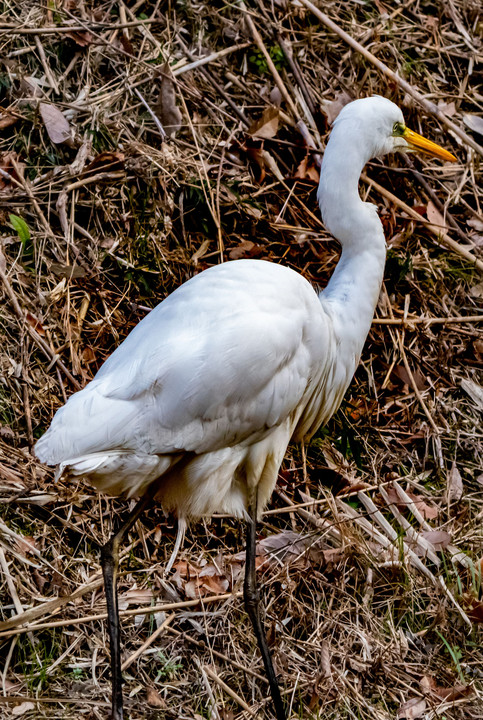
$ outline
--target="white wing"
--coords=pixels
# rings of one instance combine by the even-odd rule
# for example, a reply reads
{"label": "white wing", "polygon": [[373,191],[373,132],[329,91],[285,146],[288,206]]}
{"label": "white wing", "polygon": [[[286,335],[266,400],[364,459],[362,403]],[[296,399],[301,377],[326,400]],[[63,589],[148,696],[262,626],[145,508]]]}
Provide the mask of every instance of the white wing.
{"label": "white wing", "polygon": [[118,451],[162,455],[188,451],[200,454],[235,445],[255,442],[292,415],[297,421],[312,376],[320,373],[324,355],[331,356],[329,323],[310,284],[294,271],[279,265],[242,259],[209,269],[184,284],[144,318],[106,362],[91,383],[74,395],[57,413],[49,430],[36,445],[36,455],[48,464],[68,463],[69,459],[107,451]]}

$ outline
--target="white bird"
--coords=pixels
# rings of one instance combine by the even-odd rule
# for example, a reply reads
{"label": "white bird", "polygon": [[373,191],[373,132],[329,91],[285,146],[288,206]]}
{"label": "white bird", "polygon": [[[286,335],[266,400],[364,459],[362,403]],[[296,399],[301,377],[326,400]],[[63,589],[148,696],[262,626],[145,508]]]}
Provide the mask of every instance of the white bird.
{"label": "white bird", "polygon": [[123,718],[116,580],[119,543],[152,497],[183,520],[224,512],[247,520],[247,559],[244,598],[261,650],[278,720],[285,720],[285,712],[259,616],[255,574],[255,522],[271,496],[289,441],[309,438],[337,410],[356,369],[380,292],[386,253],[384,233],[375,206],[359,199],[358,180],[366,161],[393,151],[421,150],[447,160],[457,160],[450,153],[406,128],[401,110],[389,100],[377,96],[354,101],[343,108],[335,122],[323,157],[318,197],[324,225],[342,245],[342,256],[325,290],[317,293],[309,282],[290,268],[260,260],[237,260],[204,270],[181,286],[144,318],[105,362],[93,380],[57,411],[48,432],[34,446],[38,459],[71,475],[82,475],[101,491],[141,499],[125,525],[103,548],[102,558],[109,615],[113,688],[113,720]]}

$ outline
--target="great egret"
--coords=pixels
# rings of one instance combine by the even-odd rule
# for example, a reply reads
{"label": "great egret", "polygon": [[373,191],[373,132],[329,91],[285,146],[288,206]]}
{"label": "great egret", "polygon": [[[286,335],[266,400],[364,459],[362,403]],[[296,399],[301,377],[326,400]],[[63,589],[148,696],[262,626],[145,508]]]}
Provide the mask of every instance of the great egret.
{"label": "great egret", "polygon": [[367,160],[391,152],[418,149],[447,160],[457,160],[450,153],[406,128],[401,110],[389,100],[377,96],[354,101],[343,108],[335,122],[322,162],[318,199],[324,224],[342,246],[342,256],[325,290],[319,293],[297,271],[261,260],[237,260],[210,268],[187,281],[146,316],[107,360],[92,381],[57,412],[48,431],[34,446],[38,459],[72,475],[83,475],[98,489],[116,495],[141,498],[123,527],[108,541],[101,553],[108,613],[113,691],[112,719],[123,718],[117,583],[119,544],[153,497],[183,520],[224,512],[247,520],[245,603],[262,655],[278,720],[285,720],[285,712],[259,614],[255,572],[255,528],[257,517],[269,501],[289,441],[310,437],[336,411],[353,376],[371,323],[382,281],[386,247],[382,226],[374,205],[360,201],[358,179]]}

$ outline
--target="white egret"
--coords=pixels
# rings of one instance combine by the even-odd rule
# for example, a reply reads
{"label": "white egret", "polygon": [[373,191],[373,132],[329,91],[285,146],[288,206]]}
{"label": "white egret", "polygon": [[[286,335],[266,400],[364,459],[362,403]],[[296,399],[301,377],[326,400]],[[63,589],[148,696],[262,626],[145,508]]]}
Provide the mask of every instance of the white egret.
{"label": "white egret", "polygon": [[245,603],[261,651],[278,720],[285,720],[285,712],[259,615],[255,570],[255,521],[271,496],[288,442],[310,437],[338,408],[355,371],[372,320],[381,285],[386,252],[384,233],[375,206],[361,201],[358,191],[359,176],[367,160],[395,151],[421,150],[447,160],[456,160],[450,153],[406,128],[400,108],[383,97],[370,97],[347,104],[336,119],[323,159],[318,196],[324,224],[342,246],[342,256],[325,290],[317,293],[307,280],[287,267],[259,260],[237,260],[207,269],[178,288],[138,324],[84,389],[74,394],[56,414],[48,431],[34,446],[38,459],[72,475],[82,475],[101,491],[141,499],[125,524],[101,550],[109,618],[113,691],[112,719],[123,718],[119,628],[116,581],[119,543],[153,497],[183,520],[224,512],[247,520]]}

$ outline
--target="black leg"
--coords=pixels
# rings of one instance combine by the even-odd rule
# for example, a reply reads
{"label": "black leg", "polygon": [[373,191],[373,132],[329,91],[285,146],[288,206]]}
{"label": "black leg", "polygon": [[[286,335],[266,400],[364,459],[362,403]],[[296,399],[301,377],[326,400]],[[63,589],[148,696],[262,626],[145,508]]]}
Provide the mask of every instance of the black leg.
{"label": "black leg", "polygon": [[101,564],[103,573],[108,616],[108,628],[110,639],[112,694],[112,720],[123,720],[123,707],[120,638],[117,586],[117,580],[119,560],[119,548],[125,536],[139,518],[152,498],[153,492],[149,492],[136,505],[124,524],[109,540],[101,549]]}
{"label": "black leg", "polygon": [[250,519],[247,523],[246,548],[246,563],[244,587],[244,598],[246,611],[251,620],[263,661],[269,684],[277,720],[286,720],[286,715],[274,669],[259,613],[259,595],[256,583],[256,570],[255,566],[256,548],[257,491],[255,488],[249,500],[249,511]]}

